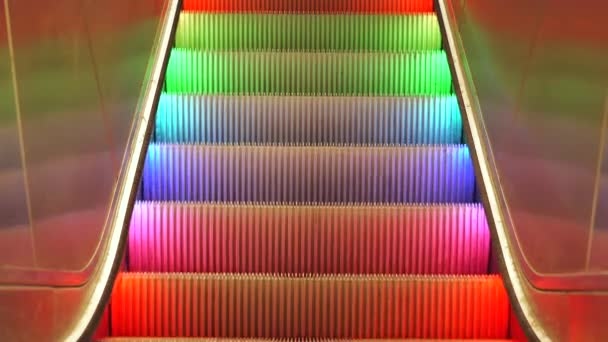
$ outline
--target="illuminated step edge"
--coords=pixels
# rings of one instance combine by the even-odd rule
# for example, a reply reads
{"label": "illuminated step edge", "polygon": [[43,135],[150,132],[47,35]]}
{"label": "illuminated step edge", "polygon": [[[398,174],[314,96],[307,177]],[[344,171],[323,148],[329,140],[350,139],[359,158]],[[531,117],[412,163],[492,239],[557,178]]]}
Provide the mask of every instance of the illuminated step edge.
{"label": "illuminated step edge", "polygon": [[110,305],[112,334],[119,336],[151,336],[244,337],[285,338],[301,336],[335,338],[506,338],[508,332],[509,310],[508,297],[499,276],[337,276],[333,275],[305,276],[158,273],[154,274],[121,273],[115,285]]}
{"label": "illuminated step edge", "polygon": [[300,52],[282,52],[264,51],[260,52],[206,51],[183,49],[173,49],[170,58],[166,75],[166,91],[170,93],[229,94],[257,94],[360,95],[450,95],[452,89],[450,71],[445,51],[434,51],[403,53]]}
{"label": "illuminated step edge", "polygon": [[286,205],[137,202],[134,209],[129,232],[128,253],[128,270],[139,272],[189,272],[359,274],[485,274],[488,270],[490,239],[486,218],[481,205],[409,206],[374,206],[354,205],[332,206],[292,206]]}
{"label": "illuminated step edge", "polygon": [[[110,337],[99,340],[101,341],[112,342],[442,342],[445,340],[439,339],[366,339],[363,341],[360,339],[332,339],[324,338],[320,339],[310,338],[280,338],[272,339],[250,338],[207,338],[185,337],[181,338],[157,337]],[[449,342],[509,342],[514,341],[509,339],[450,339]]]}
{"label": "illuminated step edge", "polygon": [[269,144],[274,143],[317,144],[457,144],[462,142],[462,122],[456,97],[452,95],[432,97],[336,97],[279,96],[178,95],[162,93],[156,117],[155,141],[169,143],[194,143],[239,144],[254,143]]}
{"label": "illuminated step edge", "polygon": [[407,13],[434,12],[433,0],[334,0],[330,1],[324,0],[292,0],[288,1],[282,0],[184,0],[183,5],[184,10],[191,11],[220,12],[293,12],[332,13],[348,12],[349,13]]}
{"label": "illuminated step edge", "polygon": [[330,15],[308,14],[218,14],[195,12],[185,12],[180,15],[175,44],[179,48],[193,48],[207,50],[305,50],[350,51],[383,51],[402,52],[414,50],[439,50],[441,46],[441,34],[436,14],[426,14],[401,16],[336,14]]}
{"label": "illuminated step edge", "polygon": [[220,202],[347,203],[470,203],[474,201],[475,183],[473,168],[468,149],[465,145],[451,145],[395,147],[275,146],[176,145],[150,144],[143,172],[143,200]]}

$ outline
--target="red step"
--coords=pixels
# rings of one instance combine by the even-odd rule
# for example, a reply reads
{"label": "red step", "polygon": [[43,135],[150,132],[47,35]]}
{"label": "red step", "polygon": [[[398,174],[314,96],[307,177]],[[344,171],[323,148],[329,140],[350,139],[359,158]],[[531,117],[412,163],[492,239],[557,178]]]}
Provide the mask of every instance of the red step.
{"label": "red step", "polygon": [[119,276],[112,296],[111,315],[113,334],[118,336],[185,337],[226,337],[295,338],[304,336],[314,338],[504,338],[508,334],[509,311],[508,297],[499,276],[335,276],[331,275],[295,276],[217,274],[190,274],[168,273],[162,274],[124,273]]}

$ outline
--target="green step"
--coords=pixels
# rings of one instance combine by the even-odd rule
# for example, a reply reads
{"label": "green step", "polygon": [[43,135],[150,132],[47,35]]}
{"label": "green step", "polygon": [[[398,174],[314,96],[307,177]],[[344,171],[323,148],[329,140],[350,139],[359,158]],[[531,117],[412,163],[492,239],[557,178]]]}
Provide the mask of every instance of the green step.
{"label": "green step", "polygon": [[342,51],[383,51],[400,52],[416,50],[439,50],[441,46],[441,34],[436,14],[400,15],[354,15],[336,14],[332,15],[298,14],[223,14],[188,12],[181,14],[176,35],[176,48],[194,48],[208,50],[305,50]]}
{"label": "green step", "polygon": [[451,94],[451,75],[445,51],[432,51],[401,53],[299,52],[213,52],[185,49],[173,49],[166,74],[166,92],[171,93],[225,94],[272,94],[327,95],[373,95],[394,96],[417,95],[444,95]]}

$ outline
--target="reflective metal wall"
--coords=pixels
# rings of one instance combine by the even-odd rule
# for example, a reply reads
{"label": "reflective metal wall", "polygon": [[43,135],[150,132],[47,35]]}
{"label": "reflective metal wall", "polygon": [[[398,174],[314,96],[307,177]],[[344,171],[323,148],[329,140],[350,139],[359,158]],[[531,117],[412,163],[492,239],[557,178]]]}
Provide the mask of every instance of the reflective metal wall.
{"label": "reflective metal wall", "polygon": [[[527,264],[538,280],[537,286],[550,288],[563,285],[562,281],[549,282],[545,276],[574,277],[608,272],[608,153],[606,147],[606,123],[608,95],[608,27],[605,23],[608,2],[601,0],[568,1],[564,0],[452,0],[453,6],[470,71],[477,93],[490,143],[516,238]],[[605,282],[595,281],[589,287],[608,289]]]}
{"label": "reflective metal wall", "polygon": [[488,215],[493,227],[493,236],[501,261],[501,269],[515,310],[529,336],[544,341],[608,341],[608,317],[604,313],[608,303],[608,146],[606,141],[608,125],[608,27],[604,23],[608,2],[601,0],[568,1],[564,0],[437,0],[456,77],[468,134],[472,145]]}
{"label": "reflective metal wall", "polygon": [[[608,270],[608,178],[608,88],[605,94],[605,98],[603,116],[603,125],[601,138],[603,142],[601,154],[600,167],[601,167],[598,180],[597,205],[595,215],[595,222],[590,253],[589,257],[590,263],[590,270],[595,271]],[[608,45],[608,41],[604,44]]]}
{"label": "reflective metal wall", "polygon": [[[0,28],[0,226],[0,283],[36,283],[45,285],[86,280],[87,268],[94,257],[104,232],[104,227],[150,58],[165,0],[58,0],[52,1],[30,0],[6,0],[1,3]],[[73,274],[62,278],[55,275],[60,270]]]}
{"label": "reflective metal wall", "polygon": [[19,142],[20,138],[17,120],[15,97],[11,68],[6,17],[3,10],[0,19],[0,89],[2,89],[0,97],[0,190],[0,235],[0,263],[17,267],[26,267],[34,265],[33,254],[33,247],[29,227],[29,222],[25,192],[24,173],[22,166]]}
{"label": "reflective metal wall", "polygon": [[0,5],[0,335],[3,341],[71,341],[92,333],[94,319],[117,258],[124,219],[128,214],[127,204],[132,194],[127,185],[133,184],[143,145],[164,56],[176,18],[177,0],[54,0],[2,0]]}

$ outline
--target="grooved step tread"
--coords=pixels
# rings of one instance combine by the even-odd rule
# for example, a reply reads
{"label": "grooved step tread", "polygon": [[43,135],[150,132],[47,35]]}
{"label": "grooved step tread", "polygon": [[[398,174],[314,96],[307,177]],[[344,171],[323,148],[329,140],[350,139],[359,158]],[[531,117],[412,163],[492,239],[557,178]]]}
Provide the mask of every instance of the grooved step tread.
{"label": "grooved step tread", "polygon": [[175,48],[193,48],[207,50],[296,50],[319,51],[380,51],[401,52],[415,50],[439,50],[441,46],[441,35],[437,18],[434,14],[404,15],[355,15],[335,14],[329,15],[307,14],[219,14],[193,12],[183,12],[180,17],[176,33]]}
{"label": "grooved step tread", "polygon": [[509,334],[510,305],[500,276],[487,274],[490,236],[483,208],[476,202],[475,179],[468,149],[462,142],[462,126],[446,53],[441,48],[441,32],[432,0],[184,0],[156,117],[155,133],[146,158],[138,201],[134,208],[129,235],[125,273],[119,273],[109,306],[112,337],[102,341],[132,341],[281,342],[430,341],[435,339],[503,341]]}
{"label": "grooved step tread", "polygon": [[276,13],[293,12],[300,13],[304,12],[321,13],[408,13],[433,12],[434,8],[433,0],[333,0],[331,1],[323,0],[213,0],[184,0],[183,5],[183,9],[187,11],[226,12],[232,13],[237,12],[271,12]]}
{"label": "grooved step tread", "polygon": [[400,53],[307,52],[263,51],[246,52],[236,51],[209,51],[175,48],[171,53],[166,74],[166,91],[170,93],[227,94],[273,94],[328,95],[450,95],[452,91],[451,75],[446,55],[444,50]]}
{"label": "grooved step tread", "polygon": [[269,144],[275,143],[292,144],[392,144],[398,145],[419,144],[458,144],[462,142],[462,120],[455,95],[418,97],[353,97],[269,96],[189,95],[181,95],[162,93],[157,111],[154,141],[169,143],[254,144],[252,143]]}
{"label": "grooved step tread", "polygon": [[468,148],[464,145],[417,146],[402,147],[306,146],[252,146],[180,145],[150,144],[143,172],[143,200],[224,202],[345,203],[472,203],[475,197],[475,181],[473,167]]}
{"label": "grooved step tread", "polygon": [[284,276],[278,275],[146,273],[124,273],[119,275],[112,295],[111,322],[113,334],[119,336],[154,336],[159,337],[188,336],[289,338],[296,337],[354,338],[505,338],[508,332],[509,308],[507,295],[499,276],[447,276],[299,275]]}
{"label": "grooved step tread", "polygon": [[253,273],[376,274],[485,274],[488,270],[490,239],[486,218],[481,205],[398,206],[372,206],[358,205],[324,206],[244,204],[221,204],[154,202],[137,202],[134,208],[129,234],[128,251],[128,270],[136,272],[220,272]]}
{"label": "grooved step tread", "polygon": [[[126,337],[111,337],[102,339],[99,341],[116,342],[445,342],[445,339],[321,339],[305,338],[283,339],[263,339],[241,338],[158,338],[148,338]],[[482,342],[509,342],[513,340],[505,339],[450,339],[449,342],[467,342],[471,341]]]}

